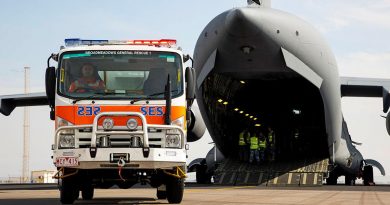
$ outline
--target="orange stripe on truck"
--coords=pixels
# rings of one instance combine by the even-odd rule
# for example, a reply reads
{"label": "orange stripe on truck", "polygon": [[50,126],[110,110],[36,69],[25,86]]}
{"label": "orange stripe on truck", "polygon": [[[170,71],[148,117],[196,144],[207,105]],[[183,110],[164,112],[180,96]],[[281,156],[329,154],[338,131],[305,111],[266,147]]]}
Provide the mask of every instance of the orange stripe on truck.
{"label": "orange stripe on truck", "polygon": [[[151,105],[145,106],[118,106],[108,105],[110,106],[102,105],[78,105],[74,106],[56,106],[56,116],[66,120],[71,123],[75,125],[81,125],[92,124],[94,119],[96,115],[102,112],[138,112],[143,114],[146,118],[148,124],[164,124],[165,106],[155,106]],[[185,116],[186,110],[184,106],[172,106],[171,111],[171,119],[174,120],[178,119],[180,117]],[[126,126],[126,123],[129,118],[138,118],[136,117],[122,117],[119,116],[115,117],[111,117],[114,121],[116,126]],[[101,125],[102,121],[104,117],[97,122]],[[141,120],[137,119],[138,123],[141,124]]]}

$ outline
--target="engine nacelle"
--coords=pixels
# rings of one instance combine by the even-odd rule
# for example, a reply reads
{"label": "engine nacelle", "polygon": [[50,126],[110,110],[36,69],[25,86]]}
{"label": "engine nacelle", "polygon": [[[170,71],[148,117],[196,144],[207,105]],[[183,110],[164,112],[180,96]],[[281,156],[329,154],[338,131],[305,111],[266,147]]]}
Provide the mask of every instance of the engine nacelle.
{"label": "engine nacelle", "polygon": [[200,139],[201,139],[205,132],[206,128],[205,124],[200,113],[200,111],[196,103],[192,105],[191,111],[191,115],[189,119],[188,125],[187,140],[189,142],[194,142]]}

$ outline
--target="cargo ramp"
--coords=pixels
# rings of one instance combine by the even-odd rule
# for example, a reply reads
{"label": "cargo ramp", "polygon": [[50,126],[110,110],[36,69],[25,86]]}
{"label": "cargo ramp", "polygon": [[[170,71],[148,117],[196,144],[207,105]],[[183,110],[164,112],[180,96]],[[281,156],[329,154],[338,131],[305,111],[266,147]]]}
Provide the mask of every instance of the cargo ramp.
{"label": "cargo ramp", "polygon": [[214,183],[220,185],[251,185],[256,186],[260,185],[265,186],[323,186],[323,179],[328,175],[328,170],[329,160],[327,159],[318,159],[286,161],[271,162],[258,165],[253,165],[246,162],[242,162],[235,159],[225,159],[217,168],[214,175]]}

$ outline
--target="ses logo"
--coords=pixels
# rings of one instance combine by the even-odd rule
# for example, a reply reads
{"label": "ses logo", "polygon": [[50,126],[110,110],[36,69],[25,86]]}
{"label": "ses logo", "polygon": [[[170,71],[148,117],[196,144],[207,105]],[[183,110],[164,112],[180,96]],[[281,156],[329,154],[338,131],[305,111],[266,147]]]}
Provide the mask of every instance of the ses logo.
{"label": "ses logo", "polygon": [[[77,109],[77,115],[80,116],[91,116],[98,115],[101,111],[101,107],[99,106],[79,106]],[[141,113],[145,116],[163,116],[164,113],[163,108],[164,107],[149,106],[151,107],[141,107],[140,109]]]}
{"label": "ses logo", "polygon": [[161,116],[165,113],[163,111],[163,107],[158,107],[152,106],[150,107],[141,107],[141,113],[145,116]]}
{"label": "ses logo", "polygon": [[89,116],[98,115],[100,113],[101,109],[99,106],[79,106],[77,109],[77,115],[82,116]]}

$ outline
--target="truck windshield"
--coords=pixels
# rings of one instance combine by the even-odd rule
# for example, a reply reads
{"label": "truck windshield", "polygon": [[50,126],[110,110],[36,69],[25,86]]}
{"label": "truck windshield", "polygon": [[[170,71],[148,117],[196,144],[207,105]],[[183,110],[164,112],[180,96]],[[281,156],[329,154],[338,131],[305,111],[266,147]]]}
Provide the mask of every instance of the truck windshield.
{"label": "truck windshield", "polygon": [[180,55],[176,53],[169,52],[147,51],[78,51],[76,52],[67,52],[62,55],[59,66],[58,79],[58,86],[59,94],[74,99],[82,99],[86,98],[97,99],[117,98],[128,99],[163,99],[165,87],[169,74],[171,82],[172,97],[177,97],[183,93],[182,62]]}

